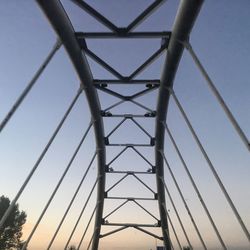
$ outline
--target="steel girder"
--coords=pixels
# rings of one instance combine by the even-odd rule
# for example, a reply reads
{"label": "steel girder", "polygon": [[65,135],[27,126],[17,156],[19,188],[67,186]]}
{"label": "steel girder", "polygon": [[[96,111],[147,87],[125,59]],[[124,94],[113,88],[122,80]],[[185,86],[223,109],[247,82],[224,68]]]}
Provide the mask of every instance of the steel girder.
{"label": "steel girder", "polygon": [[[103,123],[98,95],[94,85],[93,77],[87,61],[86,56],[81,49],[77,40],[76,34],[65,11],[59,0],[36,0],[44,12],[66,49],[79,77],[87,98],[92,118],[93,125],[95,133],[98,161],[98,184],[96,218],[93,239],[92,249],[97,250],[99,242],[102,219],[105,190],[105,171],[106,159]],[[173,28],[171,38],[169,43],[167,56],[165,61],[161,79],[158,99],[156,121],[156,137],[155,151],[157,190],[160,215],[164,244],[167,250],[171,250],[171,246],[168,231],[167,214],[165,198],[164,183],[164,164],[163,157],[165,128],[164,124],[166,120],[170,93],[178,66],[185,46],[180,42],[188,40],[188,38],[203,1],[204,0],[182,0],[176,18]]]}
{"label": "steel girder", "polygon": [[37,0],[38,3],[50,22],[55,31],[61,40],[67,52],[78,75],[80,79],[81,85],[85,92],[86,96],[89,106],[92,118],[93,127],[94,127],[96,143],[98,167],[98,174],[97,197],[96,219],[94,233],[92,249],[98,249],[99,238],[102,220],[103,207],[104,201],[105,179],[105,167],[106,157],[104,139],[104,135],[103,120],[100,114],[100,105],[96,89],[94,88],[93,81],[93,77],[85,55],[81,50],[75,35],[75,32],[67,15],[62,5],[59,0]]}
{"label": "steel girder", "polygon": [[165,123],[167,115],[169,101],[171,89],[173,86],[174,80],[178,67],[181,58],[183,53],[184,47],[183,42],[189,39],[189,35],[204,0],[182,0],[179,7],[173,27],[171,37],[169,43],[168,50],[164,64],[159,92],[157,107],[156,126],[156,137],[155,154],[156,160],[156,172],[158,195],[159,208],[161,220],[161,224],[165,247],[168,250],[172,249],[170,243],[168,240],[168,235],[167,212],[165,204],[164,177],[164,162],[163,155],[164,147]]}

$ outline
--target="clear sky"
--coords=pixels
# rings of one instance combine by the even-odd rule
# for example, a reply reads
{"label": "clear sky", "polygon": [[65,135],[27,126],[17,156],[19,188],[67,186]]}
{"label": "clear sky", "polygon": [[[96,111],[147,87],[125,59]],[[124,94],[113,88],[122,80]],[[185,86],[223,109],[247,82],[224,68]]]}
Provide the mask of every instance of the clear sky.
{"label": "clear sky", "polygon": [[[37,83],[0,136],[0,195],[5,195],[12,199],[35,162],[79,87],[79,80],[63,48],[61,48],[55,56]],[[249,113],[250,101],[249,67],[250,63],[250,0],[207,0],[204,4],[195,24],[190,40],[192,45],[212,79],[248,138],[250,138],[250,117]],[[250,228],[250,160],[249,153],[213,96],[187,52],[185,52],[176,77],[174,88],[216,169],[249,230]],[[56,39],[54,32],[35,1],[0,0],[0,120],[2,120],[16,99],[32,77],[52,47]],[[81,96],[58,136],[19,201],[20,208],[27,212],[28,220],[25,226],[24,237],[28,235],[88,125],[90,117],[85,97]],[[173,101],[171,99],[168,115],[168,124],[203,196],[223,238],[229,249],[250,249],[247,241],[198,149]],[[95,150],[95,140],[91,131],[58,193],[32,239],[29,249],[39,250],[45,248],[66,208]],[[160,47],[160,40],[97,40],[87,40],[88,47],[122,74],[128,75],[155,51]],[[169,140],[166,135],[166,153],[169,161],[206,243],[212,248],[219,249],[219,243],[208,221],[196,195]],[[93,0],[88,2],[118,26],[124,27],[152,2],[147,0],[126,1],[122,0]],[[131,228],[100,241],[100,249],[148,250],[160,242]],[[52,249],[62,249],[96,177],[96,162],[94,162],[79,194],[54,244]],[[169,0],[149,18],[135,29],[138,31],[162,31],[171,29],[179,1]],[[106,28],[67,0],[62,1],[76,31],[106,31]],[[172,195],[178,208],[193,245],[199,250],[201,246],[167,169],[165,177]],[[148,138],[129,121],[109,139],[113,142],[135,142],[148,143]],[[110,222],[124,221],[154,223],[152,219],[137,207],[129,204],[119,212],[108,218]],[[113,195],[150,197],[151,193],[130,177],[110,193]],[[112,167],[117,170],[143,170],[149,168],[136,154],[128,150]],[[160,78],[165,53],[137,78]],[[91,201],[71,243],[78,243],[95,203],[95,195]],[[89,59],[94,78],[113,78],[110,74]],[[127,104],[114,109],[112,113],[144,113],[143,109]],[[183,245],[187,245],[173,210],[167,197],[167,207]],[[157,92],[138,98],[141,103],[154,109],[156,104]],[[103,93],[99,93],[102,108],[106,108],[118,100]],[[125,95],[144,88],[139,86],[131,87],[111,87]],[[105,133],[107,134],[120,119],[105,119]],[[154,163],[154,149],[140,149],[150,162]],[[141,203],[158,217],[156,202]],[[154,131],[154,119],[143,122],[143,126],[153,135]],[[108,148],[107,153],[108,163],[121,149]],[[107,201],[105,205],[104,214],[120,203]],[[120,178],[107,176],[107,188]],[[155,186],[155,179],[142,177],[154,190]],[[91,233],[91,229],[87,235],[82,249],[86,249]],[[177,245],[171,230],[170,230],[174,245]],[[162,233],[157,229],[155,233]]]}

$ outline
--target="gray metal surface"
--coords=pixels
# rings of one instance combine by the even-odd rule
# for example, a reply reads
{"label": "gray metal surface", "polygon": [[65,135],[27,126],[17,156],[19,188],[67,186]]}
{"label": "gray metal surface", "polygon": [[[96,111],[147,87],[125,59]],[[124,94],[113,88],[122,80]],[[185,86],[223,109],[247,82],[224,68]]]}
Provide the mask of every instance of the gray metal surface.
{"label": "gray metal surface", "polygon": [[60,38],[65,48],[80,79],[82,88],[84,89],[89,106],[92,117],[92,120],[95,133],[97,153],[98,167],[97,201],[96,216],[95,229],[93,241],[93,249],[98,249],[99,237],[102,219],[103,207],[104,200],[105,178],[105,156],[106,158],[105,152],[104,135],[103,122],[102,118],[100,114],[100,105],[96,90],[93,86],[93,77],[88,64],[85,54],[82,52],[75,35],[75,32],[60,1],[56,0],[47,1],[45,0],[36,0],[46,15],[55,31]]}
{"label": "gray metal surface", "polygon": [[[233,195],[227,191],[226,186],[216,169],[206,145],[193,124],[184,101],[178,99],[178,89],[176,85],[177,96],[173,87],[175,78],[184,48],[188,50],[198,69],[238,134],[249,150],[248,134],[242,129],[217,88],[189,43],[189,37],[204,0],[181,0],[178,9],[172,31],[136,31],[137,27],[163,4],[166,0],[154,0],[124,27],[120,27],[103,14],[92,1],[76,0],[67,1],[57,0],[36,0],[55,31],[57,38],[57,42],[35,74],[0,124],[0,134],[14,115],[41,76],[55,53],[61,45],[63,45],[80,80],[80,87],[72,101],[39,155],[35,163],[0,220],[0,235],[5,230],[9,230],[7,222],[21,196],[34,179],[35,174],[60,133],[64,127],[83,91],[88,104],[90,112],[90,119],[83,114],[85,122],[89,122],[85,132],[58,179],[53,181],[54,187],[48,195],[45,203],[21,247],[24,250],[29,246],[37,230],[58,194],[73,167],[74,161],[88,134],[94,129],[95,142],[92,157],[84,168],[80,182],[70,197],[69,203],[45,249],[51,249],[55,241],[75,202],[84,180],[94,178],[89,186],[90,190],[80,197],[80,211],[73,223],[73,227],[66,236],[64,249],[67,250],[75,240],[81,221],[87,222],[81,230],[77,249],[85,248],[95,250],[102,248],[98,242],[102,239],[127,229],[142,233],[153,238],[168,250],[176,248],[181,250],[186,244],[192,249],[198,246],[209,250],[212,241],[208,240],[209,231],[204,232],[198,210],[191,207],[185,196],[194,190],[197,200],[203,209],[220,246],[226,250],[230,244],[215,216],[207,203],[207,199],[193,173],[188,168],[184,150],[178,146],[178,136],[172,132],[171,122],[167,122],[170,96],[174,105],[193,138],[198,150],[218,184],[246,239],[250,244],[250,236],[244,216],[237,208],[238,204],[233,202]],[[119,45],[126,39],[137,42],[160,42],[136,67],[125,74],[109,61],[104,59],[104,55],[98,53],[92,45],[93,39],[101,41],[111,40]],[[80,31],[74,32],[78,27],[72,25],[68,15],[75,14],[69,7],[69,5],[76,9],[85,16],[89,15],[106,28],[99,32],[86,31],[89,27],[83,27],[84,32]],[[137,78],[153,63],[163,54],[166,56],[160,79]],[[172,162],[174,155],[168,148],[164,149],[165,141],[165,133],[178,157],[184,168],[185,174],[191,182],[192,190],[187,191],[182,186],[185,182],[175,168],[177,163]],[[111,75],[112,79],[96,79],[92,74],[88,59]],[[181,219],[183,215],[190,216],[188,221],[193,228],[185,227],[187,222]],[[97,164],[97,173],[90,177],[90,170],[95,168],[94,164]],[[126,153],[132,153],[142,161],[142,165],[132,156]],[[140,187],[128,184],[129,181],[135,182]],[[106,163],[106,152],[110,159]],[[112,50],[105,50],[105,53],[112,53]],[[137,131],[129,131],[133,126]],[[172,208],[176,214],[172,218]],[[116,56],[115,59],[124,60]],[[125,105],[129,110],[123,109]],[[157,106],[154,105],[157,98]],[[88,231],[92,227],[92,232]]]}
{"label": "gray metal surface", "polygon": [[156,141],[155,150],[156,163],[157,187],[158,191],[160,216],[162,221],[162,229],[164,241],[167,250],[171,249],[170,243],[168,240],[168,228],[166,211],[164,210],[165,198],[164,184],[162,181],[164,178],[164,160],[162,154],[164,150],[164,142],[165,128],[164,124],[166,120],[169,100],[170,94],[168,89],[173,87],[175,77],[178,67],[184,48],[184,46],[179,42],[188,40],[191,31],[196,18],[202,5],[203,1],[201,0],[193,0],[187,1],[183,0],[185,1],[181,1],[173,28],[168,48],[168,52],[165,61],[161,78],[161,84],[159,92],[157,109],[156,126],[156,133],[155,137]]}
{"label": "gray metal surface", "polygon": [[[92,248],[94,250],[98,249],[103,210],[104,198],[113,199],[130,199],[121,197],[109,197],[105,192],[105,155],[104,132],[100,106],[96,90],[93,84],[93,79],[85,54],[81,49],[85,50],[87,54],[99,63],[118,78],[121,82],[132,81],[136,74],[142,70],[163,50],[161,49],[153,55],[148,60],[132,73],[130,77],[125,77],[121,75],[86,47],[85,49],[80,47],[73,28],[61,4],[58,0],[47,1],[41,0],[37,1],[47,16],[66,49],[76,70],[86,94],[92,116],[92,119],[95,132],[97,148],[98,166],[98,188],[95,229],[94,230]],[[169,97],[169,88],[172,87],[174,79],[183,50],[183,45],[178,41],[186,41],[192,28],[194,22],[203,1],[194,0],[192,1],[182,1],[174,25],[169,45],[167,59],[166,59],[162,75],[157,107],[155,144],[156,165],[157,195],[151,200],[158,199],[158,200],[164,244],[167,250],[171,249],[168,227],[166,210],[164,185],[163,181],[164,177],[162,153],[164,149],[164,135],[165,131],[164,124],[166,119]],[[87,4],[82,1],[72,1],[98,19],[115,33],[119,34],[121,30]],[[124,37],[141,21],[163,1],[157,1],[151,6],[128,26],[126,31],[122,33]],[[107,140],[106,145],[113,146],[137,147],[138,146],[143,147],[154,146],[153,138],[145,131],[144,131],[151,139],[150,144],[138,144],[114,143],[110,144]],[[128,100],[132,103],[150,112],[154,111],[133,100],[133,96]],[[125,101],[129,101],[117,93],[106,90],[113,95],[117,95],[124,100],[116,104],[105,110],[105,112]],[[150,198],[137,197],[131,199],[146,200]],[[108,135],[110,136],[123,122],[122,122]],[[120,224],[123,226],[133,225],[133,224]],[[141,124],[136,124],[142,129]],[[105,91],[105,87],[100,89]],[[111,225],[117,225],[116,222]]]}

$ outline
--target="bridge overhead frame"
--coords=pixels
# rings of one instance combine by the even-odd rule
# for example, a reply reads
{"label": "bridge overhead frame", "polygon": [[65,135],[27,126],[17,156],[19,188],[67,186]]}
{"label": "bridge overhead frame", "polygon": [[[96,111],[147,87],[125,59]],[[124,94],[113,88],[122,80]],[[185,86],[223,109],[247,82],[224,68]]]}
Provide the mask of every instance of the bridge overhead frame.
{"label": "bridge overhead frame", "polygon": [[[187,5],[183,2],[180,7],[180,12],[176,18],[171,39],[170,38],[171,32],[151,32],[133,33],[132,30],[158,7],[165,1],[159,0],[154,2],[133,21],[125,28],[118,28],[107,19],[91,7],[86,3],[80,0],[71,0],[109,28],[113,33],[92,33],[86,34],[80,33],[76,33],[62,5],[59,0],[46,1],[42,0],[36,0],[44,12],[58,36],[60,41],[65,48],[80,79],[80,89],[85,91],[91,114],[91,118],[95,133],[96,143],[96,151],[98,164],[97,193],[97,197],[96,211],[95,227],[92,239],[92,250],[98,249],[101,226],[103,223],[103,209],[105,194],[107,197],[107,192],[105,192],[105,177],[107,169],[106,164],[106,145],[109,145],[108,138],[104,136],[103,120],[102,116],[110,116],[106,110],[102,113],[95,85],[96,83],[89,67],[85,53],[87,54],[118,78],[116,82],[123,83],[127,83],[132,82],[137,83],[134,77],[143,70],[157,58],[168,46],[170,39],[170,49],[168,54],[174,54],[174,57],[168,56],[166,61],[168,66],[164,68],[161,84],[157,110],[156,112],[148,108],[133,100],[133,99],[159,87],[158,83],[148,88],[148,90],[137,93],[131,97],[126,97],[114,92],[109,91],[103,88],[103,83],[96,85],[96,87],[122,99],[116,106],[125,101],[129,101],[149,111],[145,117],[156,117],[156,134],[154,138],[147,133],[139,123],[129,117],[150,139],[150,145],[126,145],[134,149],[138,146],[155,146],[156,158],[155,170],[152,168],[151,172],[156,174],[157,189],[157,193],[153,193],[159,204],[160,220],[158,224],[162,229],[164,244],[167,250],[171,250],[171,241],[170,243],[165,197],[164,183],[162,180],[164,177],[162,152],[164,141],[164,131],[163,121],[165,121],[167,109],[167,104],[163,109],[162,101],[166,99],[168,103],[169,94],[166,90],[166,86],[172,85],[173,81],[178,65],[182,53],[183,47],[176,39],[183,38],[184,42],[188,37],[195,19],[199,11],[202,1],[192,1]],[[129,76],[125,77],[121,75],[87,48],[84,37],[94,37],[145,38],[162,37],[162,44],[159,50],[157,51]],[[149,225],[136,225],[126,224],[125,227],[133,227],[154,237],[160,238],[142,228]],[[35,227],[23,249],[27,246],[36,228]],[[144,183],[133,172],[133,175],[149,189],[151,189]],[[19,196],[17,196],[12,205],[13,207]],[[189,25],[183,29],[185,22]],[[128,118],[124,114],[124,121]],[[134,197],[132,200],[138,204]],[[146,80],[152,84],[150,79]],[[2,219],[1,224],[5,223]],[[116,127],[112,133],[117,129]],[[77,97],[81,92],[80,90]]]}
{"label": "bridge overhead frame", "polygon": [[[172,34],[170,40],[170,32],[132,33],[131,31],[158,6],[164,1],[156,1],[151,5],[129,25],[125,28],[118,28],[86,3],[79,0],[73,0],[78,6],[86,11],[114,32],[108,33],[76,33],[71,25],[66,13],[59,1],[49,1],[38,0],[39,4],[64,45],[69,55],[81,81],[82,86],[85,91],[89,104],[96,136],[98,163],[98,177],[99,175],[97,200],[96,219],[92,247],[93,250],[98,249],[103,212],[103,207],[105,195],[105,171],[106,171],[104,135],[103,123],[101,115],[101,110],[96,90],[93,84],[94,81],[86,59],[85,52],[105,68],[116,76],[121,83],[125,83],[130,81],[162,52],[168,47],[168,53],[162,75],[156,114],[155,152],[156,158],[155,170],[157,183],[157,197],[159,205],[162,232],[165,246],[167,250],[171,250],[167,217],[164,184],[162,180],[164,179],[164,162],[161,152],[164,151],[164,136],[165,130],[164,123],[166,119],[169,97],[168,87],[172,87],[175,75],[184,47],[179,41],[186,41],[188,38],[203,1],[183,1],[180,6],[173,28]],[[124,38],[139,37],[154,37],[159,36],[163,38],[163,44],[159,50],[129,76],[125,78],[104,62],[89,50],[87,48],[84,38],[89,37],[101,38],[114,37]],[[131,101],[133,97],[130,98],[121,96],[116,93],[109,91],[101,85],[96,87],[121,98],[122,100]],[[81,49],[78,43],[83,44]]]}
{"label": "bridge overhead frame", "polygon": [[[70,0],[108,28],[111,32],[75,32],[67,14],[59,0],[36,0],[58,36],[58,40],[46,60],[12,109],[1,124],[0,129],[2,130],[30,90],[59,47],[64,46],[80,80],[80,87],[77,94],[48,145],[50,145],[76,101],[80,94],[84,92],[87,99],[91,115],[90,124],[82,140],[57,187],[48,202],[22,249],[27,247],[36,229],[68,170],[76,154],[89,131],[93,125],[95,135],[96,151],[87,170],[87,172],[96,156],[98,168],[96,181],[83,208],[83,212],[94,189],[97,188],[97,199],[95,207],[77,249],[80,249],[81,245],[92,219],[95,215],[94,231],[87,249],[92,245],[92,250],[97,250],[99,246],[99,240],[105,237],[129,228],[133,228],[157,239],[162,241],[167,250],[174,249],[170,238],[169,227],[170,225],[181,250],[181,244],[169,214],[166,207],[165,190],[169,198],[177,216],[189,247],[193,249],[187,234],[164,179],[164,165],[166,164],[175,183],[199,238],[204,249],[207,248],[176,181],[164,152],[165,130],[169,136],[180,158],[216,234],[223,250],[227,248],[206,206],[166,123],[169,101],[172,96],[217,181],[244,233],[250,242],[249,233],[235,206],[206,153],[173,90],[174,80],[185,47],[189,51],[196,64],[205,78],[220,104],[245,145],[249,148],[249,141],[223,100],[189,44],[189,39],[193,26],[203,4],[203,0],[197,0],[181,1],[172,30],[160,32],[133,32],[133,30],[160,6],[165,0],[156,0],[126,27],[118,27],[82,0]],[[162,38],[161,47],[153,53],[149,58],[128,76],[124,76],[117,71],[88,48],[85,39],[108,39],[122,39],[146,39]],[[133,203],[157,221],[155,224],[119,223],[109,223],[106,219],[128,203]],[[133,177],[153,194],[153,198],[109,196],[108,192],[129,176]],[[149,140],[149,144],[127,143],[110,143],[110,136],[115,133],[120,126],[128,120],[137,126]],[[128,149],[132,150],[142,158],[149,166],[148,171],[114,171],[110,165]],[[160,79],[134,79],[149,65],[167,50],[167,52]],[[88,56],[112,74],[117,79],[94,79],[86,57]],[[109,84],[121,84],[131,86],[136,84],[145,85],[146,89],[127,96],[121,94],[108,88]],[[143,109],[146,113],[141,115],[135,114],[112,114],[111,110],[127,101]],[[158,89],[158,98],[156,110],[144,105],[134,99]],[[105,109],[101,108],[97,89],[121,100]],[[0,222],[0,228],[4,223],[40,162],[39,160]],[[145,200],[158,201],[159,219],[139,203]],[[155,136],[151,135],[136,118],[146,119],[151,118],[155,119]],[[104,118],[123,118],[106,136],[104,130]],[[138,147],[154,147],[155,153],[155,164],[151,163],[138,149]],[[103,214],[105,199],[124,201],[105,216]],[[124,147],[108,164],[105,157],[108,147]],[[138,176],[155,174],[157,191],[155,191]],[[106,188],[106,174],[124,174],[111,188]],[[162,231],[162,237],[147,230],[144,228],[155,228],[160,227]],[[119,227],[101,235],[101,230],[103,226]],[[47,249],[50,249],[60,227],[59,226]],[[67,249],[77,224],[64,248]],[[78,223],[82,215],[82,212],[77,222]],[[45,148],[45,153],[49,146]]]}

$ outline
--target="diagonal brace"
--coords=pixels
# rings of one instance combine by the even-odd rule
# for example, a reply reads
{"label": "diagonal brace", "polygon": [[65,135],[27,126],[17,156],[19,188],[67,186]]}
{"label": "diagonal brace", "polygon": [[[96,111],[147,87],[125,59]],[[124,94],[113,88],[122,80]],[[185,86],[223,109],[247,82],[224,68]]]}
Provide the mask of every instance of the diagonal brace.
{"label": "diagonal brace", "polygon": [[102,238],[110,235],[118,232],[128,228],[128,226],[125,226],[121,227],[115,230],[113,230],[107,233],[100,235],[100,238]]}
{"label": "diagonal brace", "polygon": [[141,228],[142,227],[134,226],[135,229],[140,231],[153,237],[160,240],[163,240],[163,237],[157,236],[157,235],[150,232],[146,230]]}

